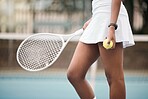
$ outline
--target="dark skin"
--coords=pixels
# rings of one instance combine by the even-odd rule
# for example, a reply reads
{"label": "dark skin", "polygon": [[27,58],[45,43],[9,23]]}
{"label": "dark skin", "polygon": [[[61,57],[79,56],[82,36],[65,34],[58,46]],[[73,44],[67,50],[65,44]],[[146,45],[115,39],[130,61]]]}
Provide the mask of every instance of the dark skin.
{"label": "dark skin", "polygon": [[[125,99],[125,85],[124,81],[123,64],[123,48],[122,43],[116,43],[115,45],[115,28],[112,26],[111,25],[108,29],[108,35],[107,37],[108,39],[113,41],[114,42],[114,46],[113,49],[107,50],[102,46],[102,43],[96,44],[87,44],[80,42],[78,44],[74,54],[67,72],[67,76],[69,80],[74,87],[76,91],[81,99],[94,99],[95,96],[93,91],[91,87],[85,78],[85,76],[88,70],[93,63],[94,62],[96,61],[98,57],[100,57],[104,67],[108,83],[110,90],[110,99]],[[120,0],[112,0],[111,15],[110,22],[112,23],[116,23],[117,21],[120,8],[121,2]],[[91,19],[84,24],[83,29],[85,29],[88,25],[90,23]]]}

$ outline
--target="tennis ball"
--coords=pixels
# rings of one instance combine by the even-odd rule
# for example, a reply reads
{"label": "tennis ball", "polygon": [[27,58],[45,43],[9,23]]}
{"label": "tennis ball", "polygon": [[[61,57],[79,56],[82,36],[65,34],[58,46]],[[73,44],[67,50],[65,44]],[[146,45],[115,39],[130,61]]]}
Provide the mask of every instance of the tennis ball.
{"label": "tennis ball", "polygon": [[[108,39],[105,39],[103,42],[103,47],[106,49],[111,49],[113,46],[113,42],[111,40],[110,43]],[[108,44],[108,42],[109,42],[109,43]]]}

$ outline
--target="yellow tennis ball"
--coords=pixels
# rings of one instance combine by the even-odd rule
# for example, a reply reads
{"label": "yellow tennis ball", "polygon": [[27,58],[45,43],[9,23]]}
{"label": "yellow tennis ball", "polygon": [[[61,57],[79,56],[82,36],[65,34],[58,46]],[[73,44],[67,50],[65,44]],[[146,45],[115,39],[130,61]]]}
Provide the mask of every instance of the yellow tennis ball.
{"label": "yellow tennis ball", "polygon": [[108,45],[108,41],[110,40],[106,39],[103,41],[103,47],[106,49],[111,49],[113,46],[113,42],[111,40]]}

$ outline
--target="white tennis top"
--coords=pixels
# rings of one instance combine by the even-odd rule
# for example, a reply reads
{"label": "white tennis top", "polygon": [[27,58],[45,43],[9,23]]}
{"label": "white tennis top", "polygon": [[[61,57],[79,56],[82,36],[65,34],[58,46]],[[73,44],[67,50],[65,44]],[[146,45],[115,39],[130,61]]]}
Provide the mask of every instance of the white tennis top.
{"label": "white tennis top", "polygon": [[[93,0],[92,3],[92,19],[91,21],[85,30],[80,39],[81,42],[89,44],[95,44],[93,43],[103,42],[104,40],[107,36],[108,30],[108,26],[110,23],[111,6],[111,1],[113,0]],[[132,32],[127,12],[122,2],[121,6],[117,22],[118,26],[117,30],[115,31],[116,41],[117,42],[123,42],[123,47],[125,48],[131,46],[135,44],[134,41]]]}

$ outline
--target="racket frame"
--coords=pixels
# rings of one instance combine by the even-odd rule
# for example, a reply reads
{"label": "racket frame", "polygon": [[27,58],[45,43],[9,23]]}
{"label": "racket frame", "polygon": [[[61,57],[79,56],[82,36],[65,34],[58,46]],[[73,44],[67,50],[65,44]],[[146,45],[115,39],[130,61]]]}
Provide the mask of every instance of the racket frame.
{"label": "racket frame", "polygon": [[[81,35],[83,33],[83,29],[80,29],[75,32],[71,34],[65,34],[67,35],[61,34],[47,33],[40,33],[34,34],[29,36],[24,40],[22,42],[19,46],[17,50],[16,57],[18,63],[21,67],[27,71],[40,71],[45,69],[49,67],[54,63],[55,63],[55,62],[59,57],[64,49],[68,43],[73,37]],[[30,38],[34,36],[41,35],[46,35],[44,34],[49,35],[58,36],[61,40],[63,45],[59,52],[53,61],[49,64],[46,64],[48,65],[42,68],[33,70],[34,69],[28,69],[23,66],[19,60],[19,56],[18,58],[19,54],[19,51],[25,42]]]}

